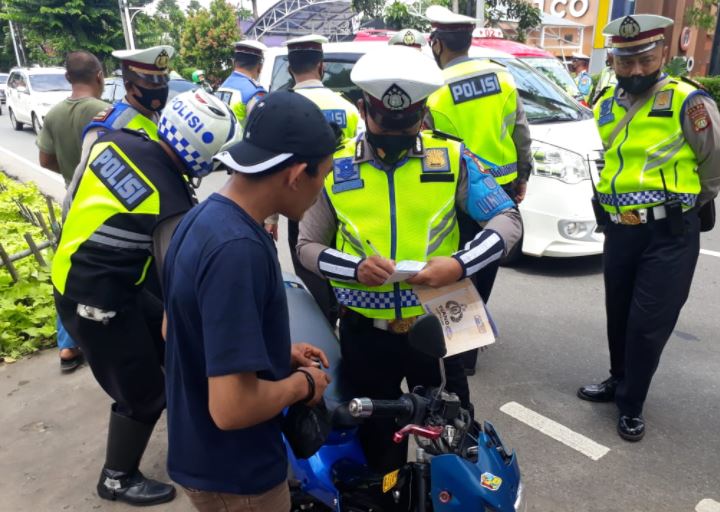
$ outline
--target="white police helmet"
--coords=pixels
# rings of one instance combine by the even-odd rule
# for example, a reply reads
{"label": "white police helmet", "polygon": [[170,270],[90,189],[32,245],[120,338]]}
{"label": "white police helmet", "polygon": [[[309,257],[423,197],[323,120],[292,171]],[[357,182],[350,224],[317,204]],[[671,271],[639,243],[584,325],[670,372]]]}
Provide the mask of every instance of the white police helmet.
{"label": "white police helmet", "polygon": [[200,89],[179,94],[168,103],[158,123],[158,136],[170,146],[184,164],[189,176],[200,178],[207,175],[214,169],[213,156],[226,146],[240,140],[242,135],[234,115],[222,100]]}

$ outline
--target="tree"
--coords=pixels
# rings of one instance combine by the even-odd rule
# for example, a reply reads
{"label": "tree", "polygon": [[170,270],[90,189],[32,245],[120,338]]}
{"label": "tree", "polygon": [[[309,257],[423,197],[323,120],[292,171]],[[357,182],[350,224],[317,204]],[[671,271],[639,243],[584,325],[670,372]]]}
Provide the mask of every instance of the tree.
{"label": "tree", "polygon": [[62,62],[66,53],[73,50],[84,49],[95,54],[102,60],[106,59],[114,49],[124,47],[121,24],[116,0],[20,0],[5,0],[0,19],[14,21],[24,41],[29,61],[44,64],[58,64]]}
{"label": "tree", "polygon": [[355,12],[362,15],[367,18],[374,19],[381,18],[386,0],[352,0],[352,5]]}
{"label": "tree", "polygon": [[491,26],[496,26],[500,20],[508,19],[517,21],[517,31],[514,39],[520,42],[526,42],[528,32],[540,26],[542,21],[541,13],[540,9],[524,0],[486,0],[485,7],[485,13],[486,25]]}
{"label": "tree", "polygon": [[229,61],[232,55],[233,43],[240,39],[235,8],[225,0],[212,0],[209,9],[201,8],[189,15],[184,26],[181,38],[180,54],[186,67],[184,73],[200,68],[206,71],[206,76],[210,79],[219,79],[225,77],[230,71]]}
{"label": "tree", "polygon": [[176,50],[180,48],[182,31],[186,21],[185,14],[179,6],[176,0],[159,0],[155,16],[162,32],[161,38],[161,42],[173,46]]}
{"label": "tree", "polygon": [[[711,31],[715,28],[720,7],[720,0],[696,0],[692,6],[687,9],[686,14],[686,18],[688,25]],[[715,7],[715,14],[713,14],[713,7]]]}

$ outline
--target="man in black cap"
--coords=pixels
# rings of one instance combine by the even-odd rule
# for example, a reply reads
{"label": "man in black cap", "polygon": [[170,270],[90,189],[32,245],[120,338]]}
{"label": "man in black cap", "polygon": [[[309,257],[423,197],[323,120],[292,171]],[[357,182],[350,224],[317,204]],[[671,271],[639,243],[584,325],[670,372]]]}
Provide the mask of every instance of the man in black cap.
{"label": "man in black cap", "polygon": [[166,372],[169,445],[167,470],[173,480],[186,487],[188,496],[198,510],[281,511],[290,510],[286,454],[281,435],[281,410],[297,402],[317,403],[330,380],[309,358],[319,358],[327,368],[327,359],[320,350],[304,343],[291,347],[287,301],[277,252],[271,236],[263,229],[263,220],[276,211],[297,222],[316,200],[331,166],[337,138],[317,106],[297,93],[281,91],[265,96],[248,116],[243,141],[215,157],[232,175],[224,187],[190,212],[176,230],[168,251],[164,274],[167,321]]}

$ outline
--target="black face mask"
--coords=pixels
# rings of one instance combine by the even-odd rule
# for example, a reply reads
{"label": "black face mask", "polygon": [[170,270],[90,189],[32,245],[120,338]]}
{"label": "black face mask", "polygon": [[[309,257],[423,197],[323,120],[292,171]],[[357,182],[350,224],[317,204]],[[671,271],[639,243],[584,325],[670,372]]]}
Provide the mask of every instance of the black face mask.
{"label": "black face mask", "polygon": [[145,109],[155,112],[161,111],[166,106],[169,91],[169,87],[167,85],[161,88],[153,89],[144,88],[137,84],[133,84],[140,92],[143,96],[140,96],[133,94],[133,98],[139,102]]}
{"label": "black face mask", "polygon": [[657,81],[660,71],[659,70],[654,73],[649,75],[635,75],[627,77],[623,77],[617,76],[618,85],[625,91],[628,93],[636,96],[641,94],[650,89]]}
{"label": "black face mask", "polygon": [[[438,53],[434,53],[436,52],[432,49],[433,43],[432,41],[431,44],[431,51],[433,55],[433,57],[437,65],[440,69],[442,69],[440,55],[442,52],[442,48],[440,48]],[[442,42],[438,41],[438,45],[442,45]]]}
{"label": "black face mask", "polygon": [[380,150],[385,156],[378,155],[383,162],[390,164],[397,163],[407,151],[411,149],[415,143],[417,135],[380,135],[367,131],[366,136],[368,142],[376,151]]}

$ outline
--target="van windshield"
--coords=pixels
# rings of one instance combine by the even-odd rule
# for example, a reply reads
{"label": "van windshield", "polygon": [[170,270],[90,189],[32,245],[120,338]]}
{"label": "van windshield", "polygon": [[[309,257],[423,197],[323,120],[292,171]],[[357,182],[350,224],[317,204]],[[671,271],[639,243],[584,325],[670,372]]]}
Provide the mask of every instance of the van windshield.
{"label": "van windshield", "polygon": [[30,83],[33,91],[38,92],[65,91],[72,91],[71,86],[63,74],[34,74],[30,76]]}
{"label": "van windshield", "polygon": [[[361,54],[326,54],[324,60],[324,69],[323,84],[327,87],[335,91],[340,93],[347,99],[355,105],[361,97],[361,90],[350,80],[350,75],[352,68],[357,60],[363,55]],[[278,55],[275,60],[271,81],[270,91],[282,90],[286,90],[294,85],[294,81],[288,70],[288,60],[287,55]]]}
{"label": "van windshield", "polygon": [[569,72],[559,60],[552,58],[545,58],[529,57],[520,59],[527,64],[534,68],[563,89],[569,94],[574,97],[580,96],[580,93],[575,82]]}

